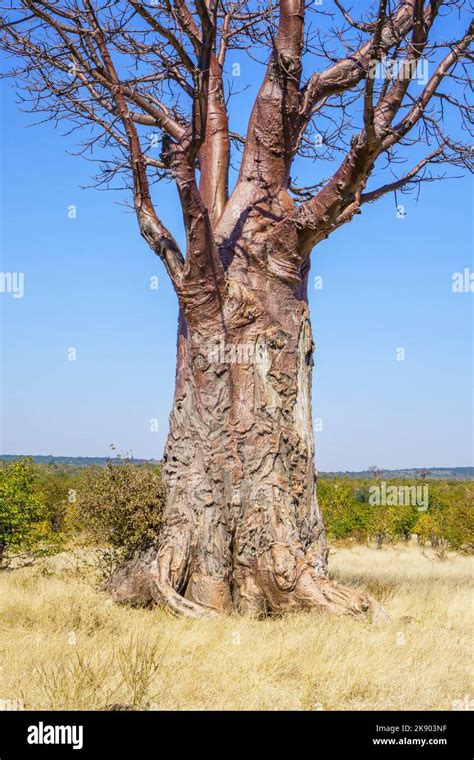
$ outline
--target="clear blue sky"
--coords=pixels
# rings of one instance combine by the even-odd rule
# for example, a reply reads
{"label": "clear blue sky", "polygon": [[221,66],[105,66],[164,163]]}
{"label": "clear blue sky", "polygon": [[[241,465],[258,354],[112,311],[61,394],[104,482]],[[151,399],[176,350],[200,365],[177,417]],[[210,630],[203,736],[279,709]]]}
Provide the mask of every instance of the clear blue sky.
{"label": "clear blue sky", "polygon": [[[121,205],[123,194],[79,188],[90,183],[93,165],[66,153],[74,144],[49,124],[29,128],[33,118],[18,111],[9,84],[3,86],[1,153],[3,181],[1,203],[3,272],[23,272],[25,293],[21,300],[0,292],[2,315],[3,407],[1,453],[108,456],[110,443],[139,457],[161,458],[173,392],[177,305],[163,268],[140,237],[134,216]],[[387,468],[433,466],[469,466],[472,462],[472,294],[452,292],[452,274],[472,269],[472,179],[425,185],[419,200],[403,196],[406,218],[398,220],[393,195],[364,208],[364,213],[320,245],[313,256],[311,284],[317,274],[323,277],[323,290],[309,289],[316,348],[314,379],[314,415],[322,419],[323,431],[316,433],[318,470],[361,469],[374,463]],[[155,194],[163,219],[181,242],[181,214],[172,187],[163,184]],[[77,219],[68,219],[68,205],[77,205]],[[159,276],[159,290],[149,289],[152,276]],[[158,418],[159,432],[150,432],[150,419]],[[405,361],[395,359],[398,347],[405,348]],[[71,346],[77,350],[77,361],[67,360]],[[251,91],[240,96],[250,108]],[[243,77],[256,75],[252,66]]]}

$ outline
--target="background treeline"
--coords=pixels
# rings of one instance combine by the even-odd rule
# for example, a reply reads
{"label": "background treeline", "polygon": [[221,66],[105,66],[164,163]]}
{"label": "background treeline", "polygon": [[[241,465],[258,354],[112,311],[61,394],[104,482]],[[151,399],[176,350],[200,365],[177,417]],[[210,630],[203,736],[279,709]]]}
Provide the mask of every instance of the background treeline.
{"label": "background treeline", "polygon": [[[474,483],[470,481],[439,481],[419,480],[415,481],[397,480],[383,481],[322,478],[318,483],[318,498],[323,514],[328,538],[334,540],[352,540],[365,543],[374,542],[380,547],[386,542],[407,541],[414,537],[421,544],[429,544],[441,552],[450,549],[472,552],[474,548]],[[373,504],[373,488],[381,488],[383,483],[387,492],[396,487],[403,493],[396,504]],[[412,501],[404,496],[409,488],[418,490],[418,494],[427,494],[427,504]]]}
{"label": "background treeline", "polygon": [[[164,497],[159,463],[139,463],[116,457],[102,466],[96,465],[85,467],[54,463],[46,465],[34,463],[31,458],[0,462],[0,568],[12,567],[31,562],[38,556],[55,554],[72,545],[95,546],[101,551],[105,566],[110,568],[141,546],[154,540],[160,528]],[[386,488],[393,486],[427,488],[427,504],[420,507],[413,503],[373,504],[373,488],[381,488],[382,480],[378,471],[373,478],[320,477],[318,484],[318,497],[330,541],[373,543],[380,547],[389,542],[416,540],[422,545],[429,544],[443,557],[448,549],[472,553],[474,546],[474,481],[430,480],[426,472],[417,480],[397,479],[383,479]]]}
{"label": "background treeline", "polygon": [[[321,477],[352,479],[360,480],[372,478],[374,470],[386,479],[404,479],[413,480],[423,476],[430,479],[455,480],[474,480],[474,467],[455,467],[417,468],[386,470],[373,466],[365,470],[356,472],[352,471],[343,471],[320,473]],[[36,464],[48,465],[59,471],[70,472],[74,469],[80,470],[87,466],[106,466],[111,457],[86,457],[39,455],[9,455],[3,454],[0,461],[7,462],[28,458]],[[139,459],[130,455],[130,459],[134,464],[156,466],[160,461],[153,459]],[[116,448],[111,445],[112,450]]]}

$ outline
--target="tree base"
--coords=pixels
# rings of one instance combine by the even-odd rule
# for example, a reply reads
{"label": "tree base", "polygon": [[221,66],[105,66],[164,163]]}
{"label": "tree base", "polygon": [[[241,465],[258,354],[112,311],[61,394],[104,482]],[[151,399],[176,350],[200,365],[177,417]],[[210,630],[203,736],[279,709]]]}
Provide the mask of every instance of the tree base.
{"label": "tree base", "polygon": [[[298,561],[295,575],[291,578],[277,566],[271,551],[262,557],[258,567],[245,582],[246,590],[239,589],[239,594],[210,578],[193,578],[192,588],[201,590],[199,603],[189,594],[190,584],[181,593],[175,589],[170,581],[170,569],[156,548],[150,548],[122,564],[104,586],[117,603],[144,606],[158,605],[176,615],[197,619],[213,617],[220,613],[234,609],[253,616],[279,615],[300,610],[322,610],[338,615],[347,615],[371,620],[374,624],[382,624],[389,619],[388,613],[378,601],[365,592],[319,576],[306,561]],[[208,604],[200,600],[207,595]]]}

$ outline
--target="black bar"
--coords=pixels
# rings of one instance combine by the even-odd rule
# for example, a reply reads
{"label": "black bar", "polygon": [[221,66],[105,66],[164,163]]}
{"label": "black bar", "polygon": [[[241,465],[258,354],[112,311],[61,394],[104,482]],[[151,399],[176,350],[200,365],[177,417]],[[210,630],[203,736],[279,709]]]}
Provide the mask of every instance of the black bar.
{"label": "black bar", "polygon": [[[304,751],[305,758],[320,760],[324,751],[330,753],[327,760],[342,754],[362,753],[362,757],[397,757],[473,759],[472,714],[467,711],[381,712],[218,712],[84,712],[74,711],[54,712],[0,711],[0,760],[16,760],[23,757],[87,758],[101,756],[105,758],[160,758],[174,756],[179,760],[188,752],[194,756],[218,755],[224,760],[229,752],[252,758],[257,750],[267,754],[274,749],[282,755],[289,742],[292,760]],[[48,743],[51,738],[59,743]]]}

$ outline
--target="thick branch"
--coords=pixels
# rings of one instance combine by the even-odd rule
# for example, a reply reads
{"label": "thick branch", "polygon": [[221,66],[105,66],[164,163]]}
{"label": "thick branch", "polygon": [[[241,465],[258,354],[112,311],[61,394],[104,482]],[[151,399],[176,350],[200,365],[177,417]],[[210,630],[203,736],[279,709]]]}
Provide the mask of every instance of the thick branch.
{"label": "thick branch", "polygon": [[206,132],[204,141],[199,152],[200,176],[200,190],[203,202],[208,209],[211,222],[214,226],[221,216],[228,199],[228,177],[230,157],[230,143],[228,114],[225,102],[221,67],[213,53],[210,63],[210,73],[207,106]]}
{"label": "thick branch", "polygon": [[[424,115],[427,106],[445,76],[467,51],[474,37],[474,21],[460,41],[452,45],[451,50],[439,64],[422,93],[400,124],[393,129],[388,121],[399,109],[402,97],[408,86],[407,81],[414,73],[409,65],[375,109],[371,105],[368,125],[366,112],[366,127],[352,142],[350,151],[330,181],[311,199],[302,204],[291,218],[299,232],[302,253],[301,262],[307,257],[315,244],[326,237],[335,229],[348,221],[359,211],[367,179],[372,172],[378,157],[390,149],[406,135]],[[414,28],[410,64],[419,57],[426,43],[426,31],[419,22],[421,9],[419,4],[415,5]],[[411,180],[421,167],[416,166]],[[423,165],[432,160],[431,154]]]}
{"label": "thick branch", "polygon": [[238,181],[246,181],[250,179],[261,187],[278,189],[287,185],[295,138],[295,129],[299,106],[301,71],[301,61],[304,27],[304,0],[281,0],[279,6],[279,19],[278,32],[270,58],[263,83],[256,99],[248,127],[246,143]]}
{"label": "thick branch", "polygon": [[[302,94],[300,114],[301,123],[300,128],[304,129],[318,103],[323,99],[352,89],[367,76],[371,63],[371,54],[374,41],[370,40],[352,55],[338,61],[324,71],[312,75]],[[417,0],[404,0],[398,11],[388,16],[381,31],[379,49],[380,54],[387,54],[389,50],[398,44],[413,27],[414,23],[414,10]],[[424,14],[425,23],[431,24],[433,16],[435,16],[442,0],[433,0],[427,4]]]}

